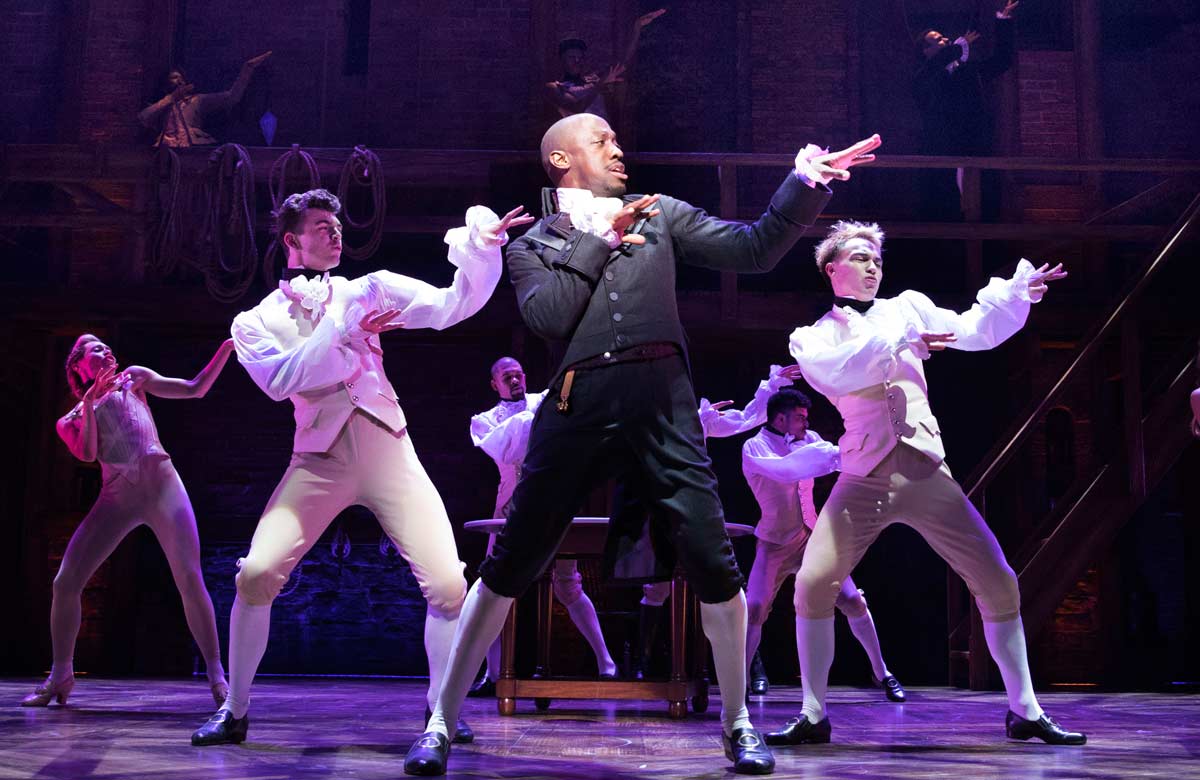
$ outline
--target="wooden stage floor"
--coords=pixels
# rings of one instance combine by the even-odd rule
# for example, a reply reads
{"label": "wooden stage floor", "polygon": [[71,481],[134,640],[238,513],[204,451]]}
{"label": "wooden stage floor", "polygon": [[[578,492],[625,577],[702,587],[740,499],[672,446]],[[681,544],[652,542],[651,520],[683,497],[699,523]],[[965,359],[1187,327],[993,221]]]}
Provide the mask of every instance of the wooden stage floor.
{"label": "wooden stage floor", "polygon": [[[167,780],[358,778],[401,778],[404,753],[422,728],[424,684],[417,681],[265,678],[255,686],[248,743],[238,746],[191,748],[188,736],[214,709],[203,681],[80,679],[67,708],[25,709],[17,703],[37,682],[30,679],[0,681],[0,778],[161,778]],[[904,705],[889,704],[878,691],[836,687],[830,696],[834,743],[777,750],[777,778],[950,778],[954,780],[1068,778],[1200,778],[1200,695],[1065,693],[1043,695],[1043,705],[1063,723],[1089,733],[1089,744],[1079,749],[1005,740],[1003,695],[936,688],[909,689],[910,701]],[[493,701],[469,700],[464,715],[477,733],[476,743],[453,748],[449,777],[602,779],[734,777],[720,750],[716,691],[710,712],[675,722],[665,718],[665,704],[656,702],[556,701],[546,713],[536,713],[532,702],[519,701],[517,717],[499,718]],[[759,728],[775,728],[799,709],[799,688],[774,687],[770,696],[751,705],[751,714]]]}

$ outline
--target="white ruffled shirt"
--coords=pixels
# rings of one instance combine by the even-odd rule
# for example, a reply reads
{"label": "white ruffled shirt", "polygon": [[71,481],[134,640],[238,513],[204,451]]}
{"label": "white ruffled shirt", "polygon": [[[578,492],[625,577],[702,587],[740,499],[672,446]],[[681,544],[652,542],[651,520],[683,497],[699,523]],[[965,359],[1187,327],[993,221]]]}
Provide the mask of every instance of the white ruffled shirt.
{"label": "white ruffled shirt", "polygon": [[[255,307],[236,316],[231,329],[238,359],[254,382],[274,401],[291,400],[295,408],[296,431],[293,449],[297,452],[326,452],[350,416],[358,408],[394,431],[401,431],[407,424],[394,390],[384,372],[379,335],[361,328],[362,317],[375,310],[397,309],[405,328],[447,328],[475,314],[489,299],[501,275],[501,243],[491,244],[483,240],[479,230],[499,219],[490,209],[476,205],[467,212],[466,226],[447,231],[448,261],[457,268],[451,286],[440,289],[420,280],[387,271],[377,271],[355,279],[336,276],[299,281],[306,293],[290,297],[281,289],[273,292]],[[315,285],[329,285],[324,300]],[[306,298],[314,304],[311,310],[304,305]]]}
{"label": "white ruffled shirt", "polygon": [[813,496],[814,479],[840,469],[839,449],[811,429],[799,440],[764,427],[742,445],[742,470],[761,510],[761,517],[755,529],[755,537],[774,544],[785,544],[798,538],[806,528],[814,528],[818,516]]}
{"label": "white ruffled shirt", "polygon": [[511,498],[520,476],[521,467],[528,449],[529,434],[531,430],[534,416],[545,398],[547,391],[527,395],[519,401],[502,400],[490,410],[474,415],[470,423],[470,434],[473,444],[488,454],[496,464],[500,477],[493,517],[503,517],[503,509]]}
{"label": "white ruffled shirt", "polygon": [[963,314],[937,306],[924,294],[909,290],[891,299],[877,299],[864,315],[849,307],[834,308],[811,326],[797,328],[791,335],[789,348],[810,386],[827,397],[841,413],[846,431],[839,441],[844,472],[865,477],[898,443],[905,442],[939,462],[945,457],[940,428],[930,408],[922,361],[930,356],[920,333],[954,333],[958,339],[947,346],[969,352],[993,348],[1015,334],[1025,324],[1031,305],[1041,299],[1030,292],[1029,281],[1037,271],[1028,260],[1022,259],[1012,279],[993,278],[978,294],[976,303]]}

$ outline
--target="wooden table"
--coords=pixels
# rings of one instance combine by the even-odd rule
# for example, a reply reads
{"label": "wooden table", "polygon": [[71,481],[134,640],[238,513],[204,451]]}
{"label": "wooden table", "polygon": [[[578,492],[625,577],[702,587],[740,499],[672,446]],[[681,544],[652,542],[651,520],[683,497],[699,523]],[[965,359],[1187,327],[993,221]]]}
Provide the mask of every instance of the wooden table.
{"label": "wooden table", "polygon": [[[550,667],[551,621],[553,609],[551,567],[537,582],[537,613],[535,617],[537,656],[534,677],[517,679],[515,670],[516,600],[507,618],[501,636],[501,670],[496,684],[498,712],[506,716],[515,714],[517,698],[533,698],[539,711],[548,709],[551,699],[660,699],[668,702],[668,715],[673,718],[685,718],[689,701],[695,713],[706,712],[708,705],[708,680],[706,676],[707,644],[700,622],[699,602],[689,588],[681,570],[677,569],[672,580],[669,606],[671,659],[669,679],[663,680],[610,680],[552,677]],[[608,518],[576,517],[557,553],[556,558],[600,558],[607,533]],[[490,534],[497,533],[504,527],[505,519],[485,519],[467,522],[464,527],[471,531]],[[753,534],[753,527],[739,524],[726,524],[730,537]]]}

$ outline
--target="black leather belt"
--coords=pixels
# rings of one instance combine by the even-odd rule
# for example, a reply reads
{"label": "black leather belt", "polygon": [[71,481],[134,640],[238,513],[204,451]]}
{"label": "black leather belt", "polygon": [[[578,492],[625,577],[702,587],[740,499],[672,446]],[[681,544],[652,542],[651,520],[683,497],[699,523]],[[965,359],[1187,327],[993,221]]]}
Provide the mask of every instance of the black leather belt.
{"label": "black leather belt", "polygon": [[569,398],[576,371],[600,368],[623,363],[647,361],[669,357],[681,354],[679,346],[672,342],[651,342],[616,351],[606,352],[600,355],[577,362],[571,365],[564,375],[563,382],[559,391],[559,399],[556,405],[557,410],[562,413],[568,412],[570,408]]}

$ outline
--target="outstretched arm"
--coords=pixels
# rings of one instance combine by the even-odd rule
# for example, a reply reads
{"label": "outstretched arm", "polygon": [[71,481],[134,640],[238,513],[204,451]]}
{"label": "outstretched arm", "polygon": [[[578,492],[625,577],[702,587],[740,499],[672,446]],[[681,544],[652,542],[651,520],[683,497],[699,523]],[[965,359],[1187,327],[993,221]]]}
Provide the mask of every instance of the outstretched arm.
{"label": "outstretched arm", "polygon": [[507,240],[507,228],[534,221],[518,207],[499,219],[491,210],[481,206],[475,206],[467,211],[466,226],[448,231],[444,239],[448,246],[448,259],[457,269],[450,287],[439,288],[419,280],[389,271],[374,272],[365,277],[365,293],[364,304],[378,312],[389,312],[408,329],[424,328],[445,329],[475,314],[490,298],[499,280],[502,265],[500,248]]}
{"label": "outstretched arm", "polygon": [[633,28],[632,36],[621,60],[620,64],[623,68],[627,68],[632,64],[643,30],[652,22],[667,12],[665,8],[660,9],[650,12],[639,17],[634,23]]}
{"label": "outstretched arm", "polygon": [[732,436],[745,432],[761,425],[767,421],[767,404],[771,396],[783,387],[791,385],[803,375],[798,365],[783,367],[771,365],[768,379],[760,382],[753,399],[743,410],[725,409],[732,402],[707,403],[707,399],[702,399],[699,411],[706,439]]}
{"label": "outstretched arm", "polygon": [[234,342],[231,338],[224,341],[206,366],[192,380],[170,377],[165,377],[150,369],[138,366],[130,366],[126,371],[134,381],[133,389],[163,398],[182,399],[201,398],[205,396],[223,369],[229,357],[234,352]]}
{"label": "outstretched arm", "polygon": [[1022,258],[1012,279],[993,278],[978,294],[976,303],[966,312],[960,313],[934,305],[928,297],[915,291],[906,291],[897,297],[913,309],[927,330],[942,334],[952,334],[952,338],[945,339],[945,346],[966,351],[975,351],[991,349],[1009,338],[1025,324],[1032,304],[1041,300],[1048,288],[1048,283],[1065,278],[1067,273],[1060,264],[1052,268],[1047,263],[1036,270],[1028,260]]}

